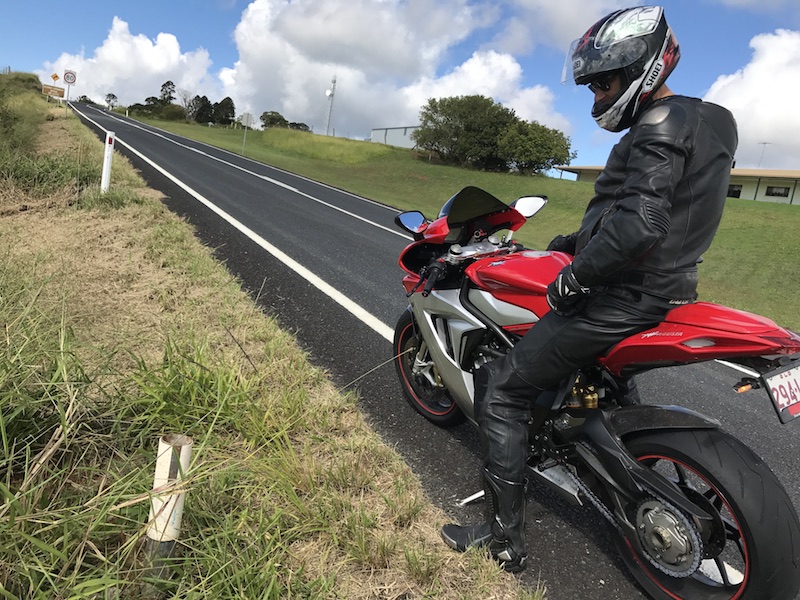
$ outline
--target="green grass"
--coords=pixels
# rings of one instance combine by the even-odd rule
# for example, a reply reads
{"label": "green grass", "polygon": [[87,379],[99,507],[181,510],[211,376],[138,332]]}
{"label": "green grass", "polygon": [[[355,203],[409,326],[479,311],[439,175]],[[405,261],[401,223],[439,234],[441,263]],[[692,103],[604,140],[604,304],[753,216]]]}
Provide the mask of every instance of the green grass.
{"label": "green grass", "polygon": [[[430,217],[435,216],[444,201],[464,186],[475,184],[507,202],[524,195],[547,195],[550,200],[548,206],[519,232],[518,239],[530,247],[542,248],[556,235],[575,231],[593,191],[591,184],[538,176],[534,177],[480,172],[433,164],[407,150],[286,130],[249,132],[245,156],[341,188],[403,210],[420,210]],[[769,317],[785,327],[800,330],[797,299],[800,294],[800,206],[729,199],[718,234],[700,267],[699,300],[713,301]],[[154,125],[237,153],[241,152],[242,131],[150,120]]]}
{"label": "green grass", "polygon": [[[164,598],[219,599],[423,597],[434,598],[504,597],[542,600],[543,590],[526,591],[484,556],[454,554],[437,539],[443,514],[432,507],[407,465],[369,429],[358,412],[355,395],[335,390],[323,371],[312,367],[294,339],[258,310],[236,281],[195,238],[191,229],[147,193],[127,162],[118,156],[110,194],[98,195],[99,175],[76,165],[98,161],[104,146],[73,118],[47,119],[48,105],[33,95],[13,127],[27,127],[29,117],[48,130],[48,143],[59,141],[63,163],[33,145],[16,151],[39,171],[6,163],[0,205],[0,445],[0,598]],[[141,548],[147,526],[157,439],[167,432],[188,434],[194,441],[179,548],[161,577],[150,568]],[[75,172],[88,173],[82,183]]]}

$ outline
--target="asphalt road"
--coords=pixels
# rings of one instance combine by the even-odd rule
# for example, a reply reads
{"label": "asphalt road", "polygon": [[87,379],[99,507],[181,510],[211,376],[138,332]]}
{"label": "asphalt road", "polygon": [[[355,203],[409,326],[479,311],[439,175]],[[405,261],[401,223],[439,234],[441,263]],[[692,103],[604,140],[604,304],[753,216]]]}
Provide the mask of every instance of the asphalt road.
{"label": "asphalt road", "polygon": [[[193,224],[199,236],[243,283],[260,305],[296,336],[314,363],[329,370],[334,381],[344,387],[356,379],[364,415],[384,440],[398,450],[420,478],[430,498],[458,522],[483,519],[485,508],[480,501],[459,509],[456,502],[480,489],[477,433],[470,423],[446,430],[435,427],[416,414],[404,401],[392,366],[390,336],[396,320],[406,304],[396,257],[409,240],[392,224],[396,209],[91,107],[75,105],[105,140],[104,129],[115,132],[117,150],[129,157],[151,186],[165,193],[167,206]],[[546,489],[535,489],[530,498],[527,511],[529,566],[521,580],[533,587],[540,578],[546,583],[550,600],[569,600],[583,596],[610,600],[646,597],[616,555],[601,517],[590,508],[573,507]],[[639,377],[640,392],[648,403],[685,405],[720,420],[723,425],[762,456],[783,482],[796,507],[800,507],[799,422],[781,426],[765,394],[759,392],[737,395],[731,390],[740,375],[719,363],[658,370]]]}

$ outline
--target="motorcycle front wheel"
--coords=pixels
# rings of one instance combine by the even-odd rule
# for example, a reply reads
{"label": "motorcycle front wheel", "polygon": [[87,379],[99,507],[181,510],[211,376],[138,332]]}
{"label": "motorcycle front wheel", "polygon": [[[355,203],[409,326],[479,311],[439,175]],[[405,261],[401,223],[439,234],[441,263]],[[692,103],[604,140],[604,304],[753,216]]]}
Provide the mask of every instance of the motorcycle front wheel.
{"label": "motorcycle front wheel", "polygon": [[395,366],[406,399],[417,412],[436,425],[444,427],[454,425],[463,421],[464,415],[441,382],[437,369],[415,324],[413,314],[407,309],[400,317],[395,328],[393,349]]}
{"label": "motorcycle front wheel", "polygon": [[[669,533],[671,523],[680,531],[686,531],[670,513],[670,508],[655,501],[642,503],[635,515],[643,546],[650,549],[648,556],[643,556],[614,528],[613,537],[623,560],[636,579],[654,599],[747,600],[794,600],[800,585],[800,527],[795,509],[784,488],[766,464],[746,446],[735,438],[720,430],[674,430],[646,433],[625,441],[626,448],[641,462],[673,482],[690,499],[712,515],[714,523],[698,533],[697,541],[702,540],[701,564],[695,571],[675,574],[665,559],[678,543],[678,537]],[[677,564],[693,559],[692,550],[687,548]]]}

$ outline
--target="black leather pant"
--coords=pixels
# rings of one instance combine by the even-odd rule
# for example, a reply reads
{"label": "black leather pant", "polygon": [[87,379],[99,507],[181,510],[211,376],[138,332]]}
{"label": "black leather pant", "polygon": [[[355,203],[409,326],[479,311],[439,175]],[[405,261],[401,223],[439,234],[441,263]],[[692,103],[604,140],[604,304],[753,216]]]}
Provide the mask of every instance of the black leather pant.
{"label": "black leather pant", "polygon": [[485,467],[497,476],[511,482],[523,482],[526,467],[531,412],[541,392],[558,386],[564,378],[571,375],[578,367],[593,363],[597,357],[606,353],[612,346],[633,334],[646,330],[660,323],[673,306],[665,299],[622,287],[610,287],[588,298],[582,311],[574,317],[563,317],[550,310],[506,356],[485,365],[477,371],[475,380],[476,396],[475,416],[481,431]]}

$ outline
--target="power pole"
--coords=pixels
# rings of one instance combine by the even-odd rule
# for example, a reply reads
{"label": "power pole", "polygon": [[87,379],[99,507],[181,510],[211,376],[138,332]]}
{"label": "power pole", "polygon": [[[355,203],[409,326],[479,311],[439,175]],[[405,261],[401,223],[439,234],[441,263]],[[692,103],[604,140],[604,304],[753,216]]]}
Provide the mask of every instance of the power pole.
{"label": "power pole", "polygon": [[331,82],[331,87],[326,91],[326,95],[329,99],[329,109],[327,118],[326,123],[326,135],[330,135],[330,129],[334,100],[336,84],[336,76],[334,75]]}
{"label": "power pole", "polygon": [[759,144],[763,145],[762,151],[757,168],[759,168],[760,169],[765,150],[767,145],[771,144],[771,142],[760,142]]}

